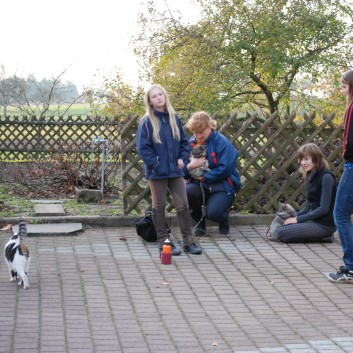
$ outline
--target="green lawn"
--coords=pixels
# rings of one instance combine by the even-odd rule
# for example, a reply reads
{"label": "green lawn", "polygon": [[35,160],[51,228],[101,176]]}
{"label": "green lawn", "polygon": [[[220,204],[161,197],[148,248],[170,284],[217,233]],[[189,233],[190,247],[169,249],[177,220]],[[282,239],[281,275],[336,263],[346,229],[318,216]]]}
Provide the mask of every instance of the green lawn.
{"label": "green lawn", "polygon": [[[66,116],[71,115],[90,115],[91,113],[91,107],[89,103],[76,103],[78,104],[73,104],[69,109],[64,115]],[[69,106],[67,105],[62,105],[58,112],[58,107],[57,105],[53,105],[47,112],[45,115],[48,116],[53,115],[57,116],[63,114],[67,108]],[[7,111],[7,115],[13,116],[17,115],[22,116],[25,114],[17,109],[18,108],[9,107]]]}

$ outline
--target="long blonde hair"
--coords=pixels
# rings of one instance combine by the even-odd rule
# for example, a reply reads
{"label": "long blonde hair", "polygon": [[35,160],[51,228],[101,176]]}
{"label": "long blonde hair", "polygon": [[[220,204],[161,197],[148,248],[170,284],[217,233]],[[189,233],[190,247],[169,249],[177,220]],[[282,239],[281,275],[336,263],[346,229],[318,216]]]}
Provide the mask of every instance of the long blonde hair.
{"label": "long blonde hair", "polygon": [[165,96],[166,100],[165,105],[165,110],[169,116],[169,120],[172,131],[173,136],[176,140],[180,141],[180,132],[177,124],[176,117],[176,113],[172,105],[171,105],[169,97],[165,88],[158,84],[154,84],[146,90],[144,100],[146,108],[146,114],[152,125],[153,133],[153,141],[156,143],[162,143],[160,137],[159,130],[160,132],[160,126],[159,119],[155,116],[153,107],[150,102],[149,95],[153,89],[157,88],[161,90]]}

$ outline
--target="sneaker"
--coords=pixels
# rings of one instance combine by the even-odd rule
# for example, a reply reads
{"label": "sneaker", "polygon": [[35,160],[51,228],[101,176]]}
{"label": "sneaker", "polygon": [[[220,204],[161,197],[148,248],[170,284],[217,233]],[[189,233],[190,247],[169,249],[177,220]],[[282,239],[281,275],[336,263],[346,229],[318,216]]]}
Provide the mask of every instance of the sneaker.
{"label": "sneaker", "polygon": [[195,228],[193,234],[196,236],[204,236],[206,233],[206,229],[205,222],[204,220],[200,222],[199,222]]}
{"label": "sneaker", "polygon": [[219,223],[219,233],[222,235],[228,235],[229,233],[229,223],[228,218],[224,221]]}
{"label": "sneaker", "polygon": [[195,243],[192,243],[187,246],[184,246],[184,251],[194,255],[198,255],[202,253],[202,249]]}
{"label": "sneaker", "polygon": [[[182,252],[181,248],[176,246],[171,240],[170,244],[172,248],[172,256],[177,256],[181,254]],[[160,254],[162,252],[162,248],[160,246],[159,251]]]}
{"label": "sneaker", "polygon": [[349,282],[353,283],[353,270],[348,270],[345,266],[341,266],[339,269],[339,271],[337,272],[328,273],[326,276],[330,281],[335,282]]}

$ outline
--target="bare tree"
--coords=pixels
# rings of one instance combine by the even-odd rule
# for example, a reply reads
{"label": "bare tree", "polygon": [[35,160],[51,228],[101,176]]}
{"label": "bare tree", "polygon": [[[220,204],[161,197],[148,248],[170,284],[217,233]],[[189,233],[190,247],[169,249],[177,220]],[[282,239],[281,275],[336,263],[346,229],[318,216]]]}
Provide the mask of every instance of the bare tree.
{"label": "bare tree", "polygon": [[0,75],[0,105],[3,109],[4,115],[7,115],[9,106],[14,107],[24,115],[44,117],[50,111],[53,115],[53,111],[61,116],[67,113],[71,106],[76,103],[82,101],[83,96],[79,94],[75,85],[71,82],[62,83],[66,69],[57,76],[50,79],[37,80],[34,75],[29,75],[26,80],[15,75],[10,77],[6,77],[5,69],[2,65]]}

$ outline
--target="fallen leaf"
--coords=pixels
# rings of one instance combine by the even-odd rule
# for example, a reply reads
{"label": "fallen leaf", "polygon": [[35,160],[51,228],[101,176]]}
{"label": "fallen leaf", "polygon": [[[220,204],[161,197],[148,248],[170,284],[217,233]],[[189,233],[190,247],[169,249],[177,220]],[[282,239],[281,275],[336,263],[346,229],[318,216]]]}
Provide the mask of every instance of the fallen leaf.
{"label": "fallen leaf", "polygon": [[12,228],[12,225],[11,224],[7,224],[7,225],[0,229],[1,230],[8,230]]}
{"label": "fallen leaf", "polygon": [[122,236],[123,237],[118,238],[123,241],[127,241],[127,238]]}

